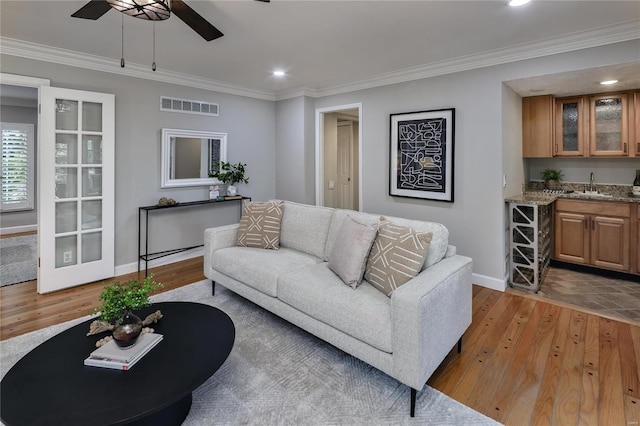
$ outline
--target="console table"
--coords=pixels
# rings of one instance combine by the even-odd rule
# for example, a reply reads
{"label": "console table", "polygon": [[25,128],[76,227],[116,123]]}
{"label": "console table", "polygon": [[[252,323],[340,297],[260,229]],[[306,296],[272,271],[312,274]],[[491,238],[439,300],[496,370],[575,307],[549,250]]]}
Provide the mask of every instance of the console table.
{"label": "console table", "polygon": [[[173,205],[163,206],[155,205],[139,207],[138,218],[138,272],[140,272],[141,261],[145,261],[145,278],[148,274],[148,262],[159,258],[182,252],[199,247],[203,247],[203,244],[173,249],[157,252],[149,253],[149,212],[155,212],[164,211],[172,209],[178,209],[201,206],[215,206],[221,203],[234,202],[243,202],[243,200],[247,200],[251,201],[251,197],[244,197],[224,200],[206,200],[178,203]],[[141,251],[142,249],[141,232],[142,227],[141,223],[144,212],[145,241],[144,242],[144,255]]]}

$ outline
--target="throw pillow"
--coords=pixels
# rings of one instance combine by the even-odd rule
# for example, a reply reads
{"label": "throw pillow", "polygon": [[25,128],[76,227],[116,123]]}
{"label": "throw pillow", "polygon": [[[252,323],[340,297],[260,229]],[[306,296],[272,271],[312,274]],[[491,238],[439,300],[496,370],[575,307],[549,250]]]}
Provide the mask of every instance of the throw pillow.
{"label": "throw pillow", "polygon": [[417,275],[420,271],[426,257],[432,237],[432,232],[418,232],[411,228],[392,224],[388,218],[381,217],[377,236],[375,240],[367,261],[364,278],[375,287],[390,297],[393,291]]}
{"label": "throw pillow", "polygon": [[377,224],[369,225],[361,224],[348,216],[344,219],[337,238],[334,244],[329,261],[329,268],[341,278],[344,283],[350,286],[354,289],[359,285],[363,277],[366,261],[377,232]]}
{"label": "throw pillow", "polygon": [[283,213],[284,201],[254,202],[245,201],[239,226],[237,241],[237,246],[254,247],[268,249],[279,249],[280,241],[280,231]]}

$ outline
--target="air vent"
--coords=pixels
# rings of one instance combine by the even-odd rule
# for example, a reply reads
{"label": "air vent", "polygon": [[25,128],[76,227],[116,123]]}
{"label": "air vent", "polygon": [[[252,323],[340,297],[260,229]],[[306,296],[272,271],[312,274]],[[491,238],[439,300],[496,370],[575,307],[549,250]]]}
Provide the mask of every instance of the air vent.
{"label": "air vent", "polygon": [[214,116],[219,116],[219,104],[200,101],[166,97],[162,96],[161,99],[160,110],[163,111],[179,112],[184,113]]}

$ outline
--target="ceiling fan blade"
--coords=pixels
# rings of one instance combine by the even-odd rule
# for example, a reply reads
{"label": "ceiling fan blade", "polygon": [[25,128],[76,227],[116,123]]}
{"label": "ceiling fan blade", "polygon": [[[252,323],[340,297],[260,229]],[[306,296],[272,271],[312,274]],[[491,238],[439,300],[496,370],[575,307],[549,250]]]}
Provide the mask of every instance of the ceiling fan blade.
{"label": "ceiling fan blade", "polygon": [[269,3],[271,1],[269,0],[256,0],[258,1],[265,2]]}
{"label": "ceiling fan blade", "polygon": [[171,12],[173,13],[207,41],[213,40],[223,36],[223,33],[216,28],[181,0],[171,0]]}
{"label": "ceiling fan blade", "polygon": [[92,0],[70,16],[78,18],[96,20],[99,18],[111,9],[111,7],[107,0]]}

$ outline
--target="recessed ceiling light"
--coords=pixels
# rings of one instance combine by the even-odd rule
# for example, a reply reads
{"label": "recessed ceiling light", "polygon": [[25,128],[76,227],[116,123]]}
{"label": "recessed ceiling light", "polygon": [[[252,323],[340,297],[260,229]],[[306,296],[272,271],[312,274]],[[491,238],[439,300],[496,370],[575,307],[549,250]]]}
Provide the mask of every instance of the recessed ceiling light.
{"label": "recessed ceiling light", "polygon": [[618,82],[618,80],[608,80],[600,82],[600,84],[605,85],[610,85],[614,84]]}
{"label": "recessed ceiling light", "polygon": [[513,7],[525,5],[531,1],[532,0],[512,0],[508,2],[509,6],[515,6]]}
{"label": "recessed ceiling light", "polygon": [[282,77],[286,75],[285,71],[279,70],[277,70],[273,72],[273,75],[277,77]]}

